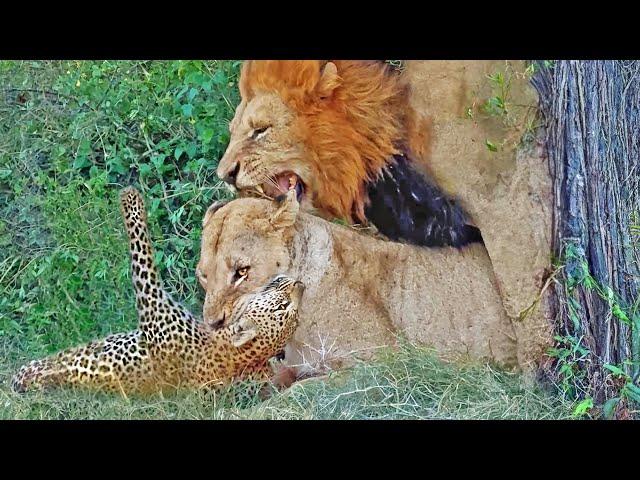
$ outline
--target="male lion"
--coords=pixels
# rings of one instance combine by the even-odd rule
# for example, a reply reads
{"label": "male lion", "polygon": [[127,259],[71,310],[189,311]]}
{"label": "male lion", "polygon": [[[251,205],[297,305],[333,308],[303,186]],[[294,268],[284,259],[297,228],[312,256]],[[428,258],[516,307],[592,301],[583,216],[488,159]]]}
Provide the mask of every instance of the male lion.
{"label": "male lion", "polygon": [[538,340],[518,337],[520,329],[506,316],[497,291],[489,257],[482,245],[471,245],[462,250],[449,247],[427,249],[378,239],[358,233],[355,229],[332,223],[299,210],[296,192],[293,188],[281,202],[255,198],[241,198],[226,204],[216,203],[209,208],[204,217],[201,254],[196,273],[206,293],[203,316],[208,324],[226,325],[234,299],[264,282],[272,275],[282,273],[299,279],[306,285],[305,301],[301,307],[299,327],[286,351],[285,361],[290,365],[313,364],[324,361],[331,367],[339,367],[351,353],[368,354],[376,347],[395,344],[397,332],[405,335],[409,340],[434,347],[443,357],[463,357],[494,362],[506,366],[529,366],[531,350],[520,348]]}
{"label": "male lion", "polygon": [[471,225],[462,209],[425,176],[414,169],[407,136],[413,125],[407,100],[407,87],[398,75],[383,62],[367,61],[248,61],[243,66],[239,85],[242,100],[230,125],[231,141],[217,169],[218,176],[241,191],[256,188],[274,197],[287,191],[290,179],[294,177],[299,200],[306,209],[315,208],[320,215],[364,223],[368,220],[389,238],[427,246],[460,246],[482,240],[478,229]]}

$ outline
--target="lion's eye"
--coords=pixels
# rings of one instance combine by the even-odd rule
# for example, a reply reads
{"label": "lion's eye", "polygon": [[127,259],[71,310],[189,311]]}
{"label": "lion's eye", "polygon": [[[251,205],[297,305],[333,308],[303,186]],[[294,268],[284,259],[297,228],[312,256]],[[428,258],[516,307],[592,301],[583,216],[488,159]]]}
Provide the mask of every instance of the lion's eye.
{"label": "lion's eye", "polygon": [[266,127],[257,128],[252,131],[251,138],[254,140],[256,140],[264,135],[270,127],[266,125]]}

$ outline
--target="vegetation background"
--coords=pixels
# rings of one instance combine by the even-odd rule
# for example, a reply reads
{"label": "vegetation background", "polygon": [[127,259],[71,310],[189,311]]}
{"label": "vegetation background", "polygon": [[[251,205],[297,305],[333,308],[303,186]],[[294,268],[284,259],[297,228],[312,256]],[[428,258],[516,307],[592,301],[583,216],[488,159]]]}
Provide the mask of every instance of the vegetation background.
{"label": "vegetation background", "polygon": [[238,100],[237,81],[240,61],[60,61],[30,62],[0,61],[0,418],[493,418],[565,418],[588,413],[559,396],[546,393],[521,377],[479,366],[455,366],[439,363],[428,351],[406,344],[393,356],[383,352],[375,363],[365,364],[324,381],[307,381],[262,403],[243,394],[242,384],[215,395],[188,392],[170,398],[128,399],[95,393],[63,391],[17,395],[9,390],[9,379],[21,363],[110,334],[134,329],[137,321],[130,279],[127,244],[118,206],[118,191],[126,185],[137,185],[146,197],[157,262],[167,289],[198,314],[203,299],[194,274],[199,251],[202,215],[209,204],[230,194],[215,175],[215,169],[229,139],[228,125]]}

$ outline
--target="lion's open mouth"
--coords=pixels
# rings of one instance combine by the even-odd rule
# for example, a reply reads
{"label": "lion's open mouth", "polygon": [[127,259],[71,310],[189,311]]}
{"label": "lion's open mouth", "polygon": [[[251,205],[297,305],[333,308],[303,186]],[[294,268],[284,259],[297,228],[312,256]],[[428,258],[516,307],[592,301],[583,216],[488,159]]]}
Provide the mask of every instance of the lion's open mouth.
{"label": "lion's open mouth", "polygon": [[276,198],[281,195],[292,189],[296,190],[297,198],[299,202],[304,198],[305,190],[305,183],[296,174],[290,171],[280,173],[276,176],[274,181],[268,181],[257,187],[265,194],[273,198]]}

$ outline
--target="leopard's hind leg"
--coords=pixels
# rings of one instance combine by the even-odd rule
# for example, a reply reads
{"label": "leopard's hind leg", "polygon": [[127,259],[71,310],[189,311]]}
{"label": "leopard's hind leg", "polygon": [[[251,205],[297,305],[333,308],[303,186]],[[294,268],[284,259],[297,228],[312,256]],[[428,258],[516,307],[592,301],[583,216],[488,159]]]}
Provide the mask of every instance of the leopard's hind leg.
{"label": "leopard's hind leg", "polygon": [[166,330],[177,324],[195,324],[195,317],[184,307],[172,298],[164,289],[154,259],[154,253],[147,223],[147,215],[143,198],[139,191],[132,187],[127,187],[122,190],[120,194],[121,209],[130,246],[132,277],[133,284],[136,295],[136,303],[139,320],[139,329],[145,333],[150,343],[157,344],[162,338],[166,337]]}
{"label": "leopard's hind leg", "polygon": [[125,394],[138,391],[145,391],[154,385],[154,374],[145,340],[140,331],[134,331],[129,333],[115,334],[83,346],[66,350],[45,358],[33,361],[23,366],[12,379],[12,387],[14,391],[22,393],[28,390],[40,390],[53,387],[78,386],[107,391],[118,392]]}

